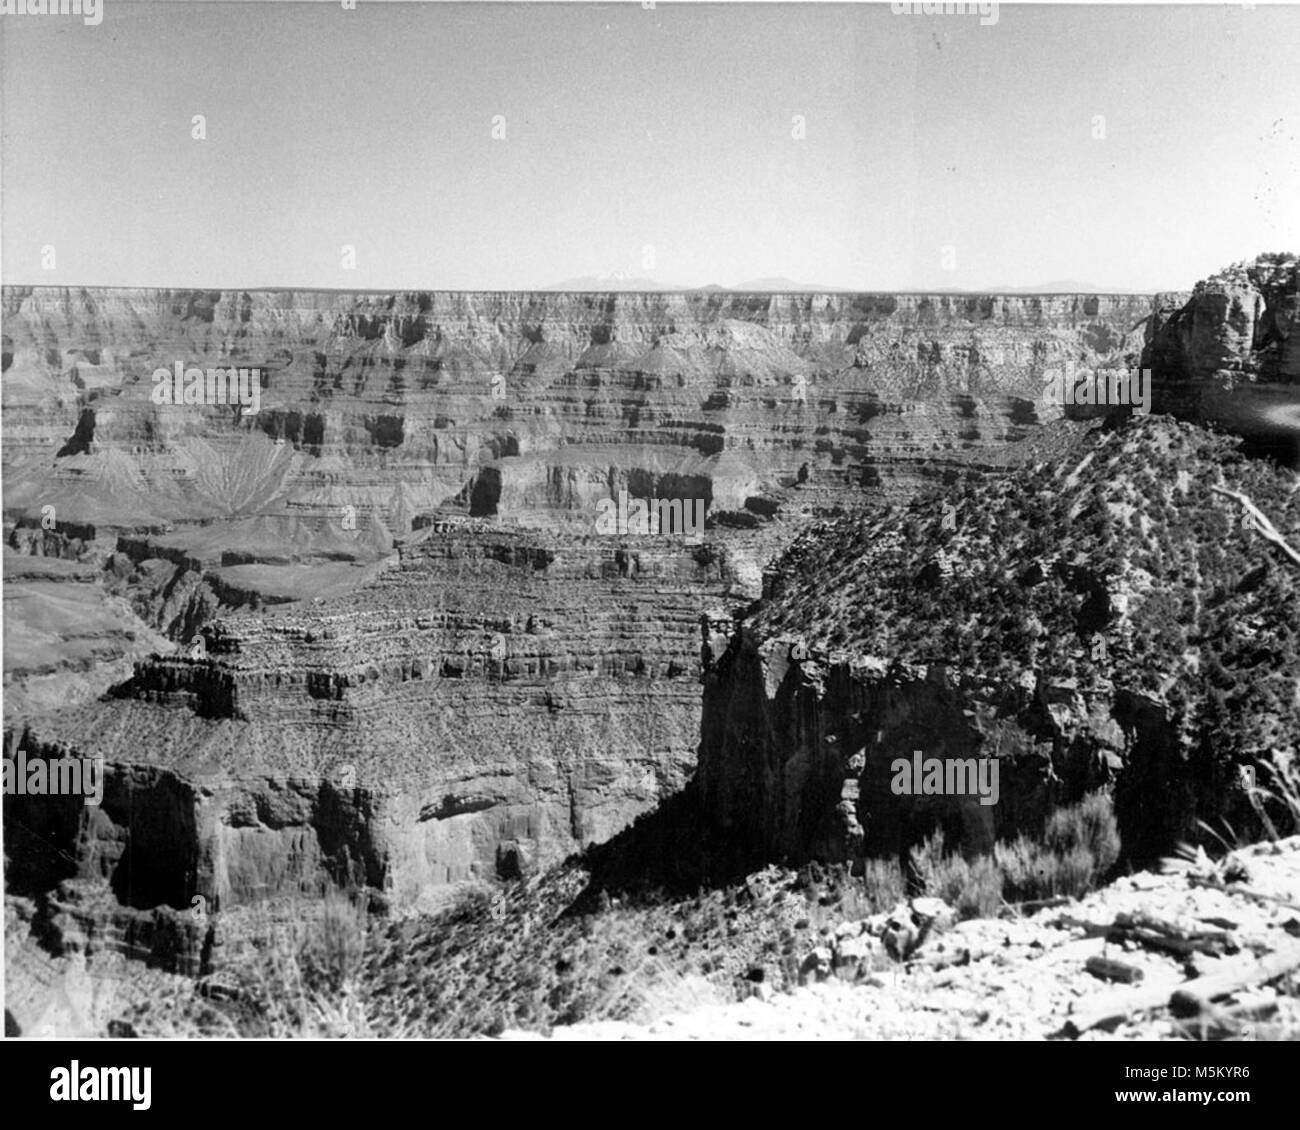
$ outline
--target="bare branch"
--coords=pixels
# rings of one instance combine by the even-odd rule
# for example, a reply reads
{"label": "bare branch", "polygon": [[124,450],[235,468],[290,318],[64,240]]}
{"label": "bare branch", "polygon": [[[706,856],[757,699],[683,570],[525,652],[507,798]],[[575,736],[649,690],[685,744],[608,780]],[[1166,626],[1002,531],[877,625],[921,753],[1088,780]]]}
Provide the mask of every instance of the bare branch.
{"label": "bare branch", "polygon": [[1294,564],[1300,565],[1300,553],[1289,544],[1276,529],[1268,518],[1257,508],[1249,497],[1242,493],[1215,486],[1211,490],[1236,500],[1254,521],[1256,529],[1264,538],[1280,548]]}

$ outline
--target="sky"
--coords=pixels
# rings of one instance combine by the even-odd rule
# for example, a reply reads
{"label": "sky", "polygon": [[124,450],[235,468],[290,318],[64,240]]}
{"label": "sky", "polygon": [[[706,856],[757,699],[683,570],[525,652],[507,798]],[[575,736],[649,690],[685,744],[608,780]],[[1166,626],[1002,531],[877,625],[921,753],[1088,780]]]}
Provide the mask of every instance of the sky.
{"label": "sky", "polygon": [[278,3],[104,2],[98,26],[71,15],[0,15],[0,277],[8,284],[233,288],[534,289],[581,275],[627,275],[690,287],[773,276],[857,290],[997,289],[1070,280],[1114,290],[1184,289],[1226,264],[1267,251],[1300,251],[1300,6],[1117,7],[1001,5],[994,25],[976,15],[895,15],[888,4],[564,4]]}

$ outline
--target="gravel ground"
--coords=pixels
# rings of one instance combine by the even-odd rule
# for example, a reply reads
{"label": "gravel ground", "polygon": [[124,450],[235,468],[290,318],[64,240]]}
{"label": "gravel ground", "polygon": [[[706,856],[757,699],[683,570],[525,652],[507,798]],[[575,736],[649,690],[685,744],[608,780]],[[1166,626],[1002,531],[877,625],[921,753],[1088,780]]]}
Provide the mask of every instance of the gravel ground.
{"label": "gravel ground", "polygon": [[[1075,1031],[1087,1010],[1103,1001],[1136,1002],[1171,992],[1191,979],[1246,969],[1265,954],[1294,954],[1293,972],[1265,986],[1251,985],[1216,1003],[1216,1016],[1233,1005],[1256,1007],[1256,1017],[1233,1023],[1232,1039],[1300,1039],[1300,907],[1300,836],[1273,844],[1261,844],[1235,853],[1234,871],[1202,861],[1186,870],[1131,875],[1075,903],[1019,918],[967,921],[930,938],[913,957],[923,959],[848,981],[832,977],[786,993],[757,995],[739,1003],[709,1005],[642,1025],[620,1022],[595,1022],[555,1028],[550,1039],[1085,1039],[1175,1039],[1193,1036],[1162,1005],[1133,1010],[1121,1022]],[[1193,930],[1228,929],[1233,941],[1225,955],[1178,957],[1132,942],[1109,942],[1094,932],[1112,924],[1119,913],[1146,913]],[[1101,955],[1141,969],[1142,981],[1132,986],[1107,984],[1084,969],[1086,960]],[[1225,876],[1242,879],[1223,890],[1200,885],[1196,880],[1222,881]],[[510,1031],[503,1039],[541,1039],[536,1033]],[[867,936],[877,923],[856,923],[856,936]],[[936,970],[923,961],[961,961]],[[853,938],[854,924],[836,932]]]}

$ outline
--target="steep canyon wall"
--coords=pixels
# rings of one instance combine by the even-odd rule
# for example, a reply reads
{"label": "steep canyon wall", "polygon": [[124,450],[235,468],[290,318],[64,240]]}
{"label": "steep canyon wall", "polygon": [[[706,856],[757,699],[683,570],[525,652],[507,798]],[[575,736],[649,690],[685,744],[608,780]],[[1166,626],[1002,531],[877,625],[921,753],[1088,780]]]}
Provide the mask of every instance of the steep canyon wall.
{"label": "steep canyon wall", "polygon": [[[1144,296],[325,293],[4,289],[3,402],[6,556],[6,729],[30,754],[104,756],[110,765],[104,806],[42,818],[17,803],[5,808],[55,846],[24,878],[33,888],[73,878],[109,884],[123,907],[184,906],[197,894],[226,908],[333,885],[363,885],[402,905],[461,880],[519,874],[610,836],[682,786],[694,771],[702,729],[700,615],[732,616],[760,595],[760,574],[813,519],[868,504],[897,501],[990,461],[1063,411],[1042,401],[1043,373],[1069,360],[1080,367],[1136,364],[1160,300]],[[154,403],[152,372],[179,363],[205,368],[235,364],[262,370],[257,415],[224,405]],[[709,520],[703,539],[596,532],[597,503],[620,494],[705,501]]]}

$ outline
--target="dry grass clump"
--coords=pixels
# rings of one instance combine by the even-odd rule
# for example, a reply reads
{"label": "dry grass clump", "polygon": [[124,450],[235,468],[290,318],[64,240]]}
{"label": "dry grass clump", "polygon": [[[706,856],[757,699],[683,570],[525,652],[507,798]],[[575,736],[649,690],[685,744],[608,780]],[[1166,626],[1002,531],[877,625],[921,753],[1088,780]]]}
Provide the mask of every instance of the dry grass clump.
{"label": "dry grass clump", "polygon": [[988,856],[981,856],[969,861],[961,855],[945,852],[943,833],[940,829],[910,853],[911,869],[921,888],[927,896],[939,898],[954,908],[962,919],[996,916],[1002,905],[1003,875],[996,861]]}
{"label": "dry grass clump", "polygon": [[1047,821],[1042,836],[1038,839],[1022,834],[1012,841],[996,843],[992,856],[984,855],[971,860],[945,850],[942,831],[937,831],[909,854],[914,880],[926,895],[940,898],[956,909],[962,918],[989,917],[996,915],[1004,903],[1024,903],[1060,897],[1078,897],[1099,886],[1118,860],[1121,844],[1110,794],[1095,792],[1074,805],[1053,812]]}
{"label": "dry grass clump", "polygon": [[1266,780],[1249,790],[1250,800],[1270,839],[1275,841],[1300,832],[1300,760],[1293,750],[1271,750],[1269,759],[1263,763]]}
{"label": "dry grass clump", "polygon": [[239,962],[200,979],[196,988],[226,1034],[244,1037],[297,1038],[365,1038],[378,1035],[358,981],[367,947],[368,922],[366,901],[333,890],[324,897],[316,914],[304,920],[284,921],[265,909],[253,915],[255,943]]}

